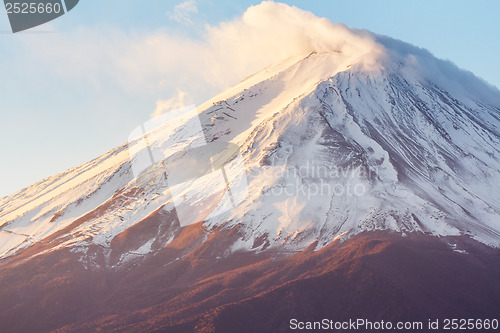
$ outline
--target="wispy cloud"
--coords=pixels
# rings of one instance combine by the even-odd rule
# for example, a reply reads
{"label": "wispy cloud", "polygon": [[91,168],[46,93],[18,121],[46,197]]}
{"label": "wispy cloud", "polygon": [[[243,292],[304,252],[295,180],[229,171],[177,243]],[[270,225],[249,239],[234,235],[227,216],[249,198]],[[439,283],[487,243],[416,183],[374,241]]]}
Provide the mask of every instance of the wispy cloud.
{"label": "wispy cloud", "polygon": [[154,111],[151,115],[152,118],[156,117],[166,112],[173,110],[182,108],[190,104],[192,104],[188,95],[184,90],[177,89],[176,94],[169,99],[163,100],[157,100],[156,107]]}
{"label": "wispy cloud", "polygon": [[193,23],[191,18],[192,14],[198,13],[197,5],[195,0],[187,0],[176,5],[173,10],[166,13],[169,18],[179,23],[192,25]]}
{"label": "wispy cloud", "polygon": [[[362,54],[370,51],[376,45],[369,34],[354,33],[343,25],[332,23],[311,13],[289,5],[267,1],[249,8],[242,17],[214,26],[207,26],[204,35],[199,38],[180,37],[168,32],[142,33],[128,33],[118,30],[106,30],[85,28],[68,34],[57,34],[48,39],[31,38],[26,44],[26,54],[38,58],[42,66],[59,75],[79,84],[83,83],[101,90],[109,86],[120,87],[128,94],[146,94],[150,96],[177,96],[179,90],[191,97],[193,103],[200,103],[247,76],[267,66],[292,56],[305,54],[316,51],[340,50],[346,54]],[[183,11],[193,12],[196,3],[188,1],[178,5]]]}

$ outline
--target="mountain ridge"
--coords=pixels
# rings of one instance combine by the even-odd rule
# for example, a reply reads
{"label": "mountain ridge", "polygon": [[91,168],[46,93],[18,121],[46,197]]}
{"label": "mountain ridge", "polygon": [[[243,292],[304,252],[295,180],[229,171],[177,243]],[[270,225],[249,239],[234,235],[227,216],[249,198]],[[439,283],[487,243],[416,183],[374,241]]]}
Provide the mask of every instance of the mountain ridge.
{"label": "mountain ridge", "polygon": [[[492,246],[500,246],[500,228],[497,223],[500,198],[491,187],[500,180],[499,152],[500,134],[500,93],[477,79],[452,83],[455,78],[470,78],[467,72],[450,73],[450,65],[413,46],[381,36],[372,35],[372,47],[358,52],[314,52],[304,56],[294,57],[251,76],[201,106],[199,115],[206,141],[231,141],[240,147],[249,176],[249,197],[238,208],[204,222],[210,231],[220,227],[237,227],[244,234],[228,249],[229,253],[241,249],[260,251],[276,246],[291,250],[304,250],[318,240],[318,249],[337,239],[367,230],[390,229],[403,233],[417,231],[444,236],[468,235]],[[45,180],[0,200],[0,231],[1,257],[6,258],[25,248],[66,230],[68,234],[55,243],[85,254],[91,244],[99,244],[110,251],[113,239],[133,226],[163,211],[175,223],[172,194],[153,170],[144,179],[153,186],[138,187],[130,168],[132,162],[126,150],[138,142],[131,141],[87,163]],[[168,236],[158,234],[122,256],[150,255],[173,239],[175,227]],[[162,148],[171,132],[179,128],[179,124],[164,124],[148,133],[154,145]],[[292,189],[292,195],[274,193],[298,183],[311,187],[329,184],[330,193],[311,198],[310,188],[299,187]],[[327,179],[308,174],[303,177],[297,172],[332,171],[332,165],[341,173]],[[367,190],[360,196],[345,194],[356,187]],[[330,190],[336,186],[342,187],[347,192],[336,197]]]}

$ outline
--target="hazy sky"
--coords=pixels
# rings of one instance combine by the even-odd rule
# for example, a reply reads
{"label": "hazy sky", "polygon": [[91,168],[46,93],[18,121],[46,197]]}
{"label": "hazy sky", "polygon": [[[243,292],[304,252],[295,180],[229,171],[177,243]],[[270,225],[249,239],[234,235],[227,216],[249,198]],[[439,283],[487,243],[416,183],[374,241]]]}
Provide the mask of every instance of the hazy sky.
{"label": "hazy sky", "polygon": [[[0,196],[9,194],[41,179],[85,162],[126,141],[131,130],[148,119],[158,105],[162,105],[183,96],[186,102],[198,104],[257,69],[266,61],[273,58],[245,57],[253,43],[265,46],[258,36],[240,33],[247,23],[240,19],[249,6],[256,5],[260,1],[200,0],[179,1],[143,0],[80,0],[80,4],[69,13],[54,21],[24,33],[12,35],[5,11],[0,9],[0,157]],[[427,49],[438,57],[451,60],[460,67],[471,71],[500,88],[500,68],[498,64],[500,25],[500,1],[388,1],[330,1],[309,0],[285,2],[332,21],[394,37]]]}

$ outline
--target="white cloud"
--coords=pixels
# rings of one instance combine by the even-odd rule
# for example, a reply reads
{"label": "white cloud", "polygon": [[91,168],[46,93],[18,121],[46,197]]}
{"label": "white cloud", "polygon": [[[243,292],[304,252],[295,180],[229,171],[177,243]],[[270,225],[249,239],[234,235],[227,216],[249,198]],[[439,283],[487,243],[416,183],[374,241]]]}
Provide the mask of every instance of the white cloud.
{"label": "white cloud", "polygon": [[197,4],[195,0],[188,0],[181,3],[177,4],[171,12],[167,12],[167,17],[179,23],[192,25],[193,23],[191,19],[191,15],[198,12]]}
{"label": "white cloud", "polygon": [[169,111],[170,111],[182,108],[193,103],[187,102],[189,99],[188,94],[184,91],[177,89],[176,94],[172,98],[165,100],[158,100],[154,111],[151,115],[151,119],[158,116]]}
{"label": "white cloud", "polygon": [[[324,18],[319,18],[311,13],[289,5],[267,1],[247,9],[243,16],[216,26],[207,26],[204,35],[197,39],[182,38],[168,32],[138,33],[126,33],[122,31],[85,28],[68,34],[56,34],[44,39],[27,36],[26,53],[32,58],[37,57],[41,66],[78,84],[89,85],[100,91],[110,86],[120,87],[125,93],[152,96],[176,96],[180,90],[191,96],[194,103],[201,103],[227,87],[268,65],[296,55],[308,54],[313,51],[339,50],[348,55],[368,53],[376,46],[370,34],[359,32],[355,33],[341,24],[334,24]],[[196,3],[187,1],[177,6],[188,12],[193,12]]]}

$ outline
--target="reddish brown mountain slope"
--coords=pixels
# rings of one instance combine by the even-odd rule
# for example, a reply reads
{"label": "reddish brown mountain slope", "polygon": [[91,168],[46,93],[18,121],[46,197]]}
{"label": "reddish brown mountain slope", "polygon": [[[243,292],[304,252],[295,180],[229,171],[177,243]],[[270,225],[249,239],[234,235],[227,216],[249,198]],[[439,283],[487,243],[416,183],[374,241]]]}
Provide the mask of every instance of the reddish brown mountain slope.
{"label": "reddish brown mountain slope", "polygon": [[[62,332],[93,332],[99,330],[185,332],[287,332],[290,318],[305,320],[364,318],[375,320],[421,320],[426,322],[430,318],[492,318],[500,314],[500,252],[465,239],[452,240],[470,253],[464,254],[452,251],[446,241],[420,234],[407,237],[385,232],[360,234],[342,243],[336,242],[319,251],[309,251],[288,255],[268,252],[260,255],[242,253],[215,260],[228,241],[235,236],[236,230],[215,231],[203,245],[200,241],[207,234],[199,224],[183,229],[174,241],[155,256],[118,270],[101,268],[85,269],[74,254],[61,251],[23,261],[22,255],[0,264],[0,332],[44,332],[58,329]],[[172,261],[181,251],[191,248],[188,255],[181,259]]]}

